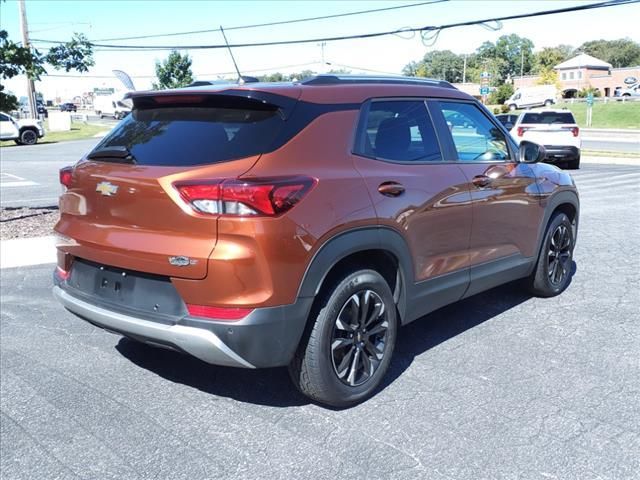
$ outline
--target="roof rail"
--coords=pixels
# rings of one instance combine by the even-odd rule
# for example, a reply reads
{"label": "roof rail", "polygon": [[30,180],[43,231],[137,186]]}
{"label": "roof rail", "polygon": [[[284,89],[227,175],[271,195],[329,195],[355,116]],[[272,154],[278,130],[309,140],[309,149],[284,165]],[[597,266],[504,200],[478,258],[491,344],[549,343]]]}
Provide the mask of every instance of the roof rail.
{"label": "roof rail", "polygon": [[392,84],[415,85],[432,86],[456,89],[453,85],[447,81],[431,79],[419,77],[397,76],[380,76],[358,75],[349,75],[321,74],[315,76],[309,77],[303,80],[300,84],[307,85],[323,85],[346,84]]}

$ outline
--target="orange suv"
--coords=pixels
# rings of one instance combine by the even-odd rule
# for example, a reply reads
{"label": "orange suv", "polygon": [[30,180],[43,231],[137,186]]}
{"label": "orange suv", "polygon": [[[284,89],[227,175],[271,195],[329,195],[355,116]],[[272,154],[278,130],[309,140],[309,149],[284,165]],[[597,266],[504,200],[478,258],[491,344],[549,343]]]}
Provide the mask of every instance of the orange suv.
{"label": "orange suv", "polygon": [[320,75],[299,83],[226,85],[131,93],[132,112],[78,163],[61,171],[60,219],[55,228],[59,238],[54,294],[67,309],[92,324],[141,342],[185,352],[211,364],[250,368],[288,366],[293,381],[304,394],[321,403],[342,407],[364,400],[377,389],[390,364],[399,327],[445,305],[510,281],[523,278],[535,294],[548,297],[562,292],[570,281],[580,205],[572,177],[553,166],[540,163],[545,148],[524,140],[518,147],[503,126],[477,101],[445,82],[422,79]]}

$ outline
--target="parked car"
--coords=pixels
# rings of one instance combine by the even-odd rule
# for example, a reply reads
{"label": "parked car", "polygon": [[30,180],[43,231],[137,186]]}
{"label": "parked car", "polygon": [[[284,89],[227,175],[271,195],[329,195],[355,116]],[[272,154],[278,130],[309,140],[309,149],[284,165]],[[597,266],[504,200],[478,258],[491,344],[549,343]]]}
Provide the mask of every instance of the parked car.
{"label": "parked car", "polygon": [[[570,174],[540,162],[545,148],[525,140],[518,146],[503,127],[481,103],[445,82],[425,79],[320,75],[299,83],[204,86],[177,90],[130,92],[134,110],[75,165],[61,170],[60,220],[55,227],[59,239],[54,295],[66,308],[91,324],[145,343],[184,352],[211,364],[249,368],[288,366],[294,385],[316,402],[347,407],[375,393],[389,368],[399,328],[447,304],[513,280],[522,279],[533,294],[546,297],[560,294],[570,283],[579,212],[578,195]],[[448,125],[447,118],[463,118],[460,126]]]}
{"label": "parked car", "polygon": [[4,141],[13,140],[19,145],[32,145],[37,143],[38,139],[44,137],[45,133],[42,123],[38,120],[32,119],[25,119],[17,120],[5,112],[0,112],[0,140]]}
{"label": "parked car", "polygon": [[544,161],[552,163],[562,163],[573,169],[578,169],[580,165],[581,149],[581,141],[580,130],[572,113],[567,110],[544,110],[526,112],[521,114],[510,132],[518,142],[525,140],[544,145],[546,152]]}
{"label": "parked car", "polygon": [[507,130],[511,130],[515,124],[519,116],[519,114],[497,114],[496,117],[502,124]]}
{"label": "parked car", "polygon": [[524,87],[517,89],[511,97],[503,103],[508,106],[511,111],[518,109],[529,108],[541,106],[549,107],[556,102],[557,91],[555,85],[538,85],[540,86]]}
{"label": "parked car", "polygon": [[63,112],[77,112],[77,106],[73,103],[69,103],[71,102],[67,103],[64,103],[60,105],[60,111]]}
{"label": "parked car", "polygon": [[621,87],[617,87],[614,92],[614,97],[640,97],[640,83],[633,86]]}

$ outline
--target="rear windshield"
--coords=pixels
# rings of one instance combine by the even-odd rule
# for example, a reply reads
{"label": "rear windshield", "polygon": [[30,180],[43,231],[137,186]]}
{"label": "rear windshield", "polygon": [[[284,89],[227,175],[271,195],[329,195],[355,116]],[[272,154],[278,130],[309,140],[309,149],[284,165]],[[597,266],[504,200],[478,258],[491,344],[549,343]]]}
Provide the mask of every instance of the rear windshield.
{"label": "rear windshield", "polygon": [[574,124],[575,120],[571,112],[541,112],[539,113],[525,113],[521,123],[530,124]]}
{"label": "rear windshield", "polygon": [[102,149],[114,147],[127,147],[137,165],[175,166],[190,166],[214,163],[261,154],[268,150],[283,127],[284,121],[276,109],[262,108],[258,109],[180,106],[135,109],[95,147],[94,152]]}

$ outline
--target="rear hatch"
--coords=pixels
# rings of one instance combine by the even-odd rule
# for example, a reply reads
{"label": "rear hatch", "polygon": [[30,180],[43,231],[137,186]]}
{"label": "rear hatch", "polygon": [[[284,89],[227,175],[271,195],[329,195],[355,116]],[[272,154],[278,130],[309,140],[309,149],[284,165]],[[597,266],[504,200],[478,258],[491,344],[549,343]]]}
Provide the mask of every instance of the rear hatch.
{"label": "rear hatch", "polygon": [[543,111],[539,112],[528,112],[523,114],[522,121],[516,126],[516,135],[519,140],[523,139],[547,146],[579,146],[579,129],[571,112]]}
{"label": "rear hatch", "polygon": [[61,218],[55,228],[63,240],[60,249],[75,256],[108,265],[167,276],[197,279],[207,276],[207,260],[216,245],[218,216],[195,212],[180,196],[174,186],[176,182],[228,178],[236,178],[249,170],[263,153],[271,150],[285,125],[287,113],[296,100],[274,95],[262,96],[250,91],[238,91],[207,94],[174,93],[170,95],[156,92],[135,97],[133,112],[119,124],[82,160],[74,167],[69,185],[60,200]]}

